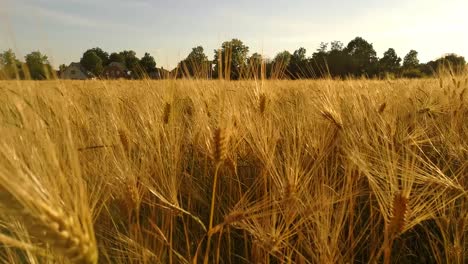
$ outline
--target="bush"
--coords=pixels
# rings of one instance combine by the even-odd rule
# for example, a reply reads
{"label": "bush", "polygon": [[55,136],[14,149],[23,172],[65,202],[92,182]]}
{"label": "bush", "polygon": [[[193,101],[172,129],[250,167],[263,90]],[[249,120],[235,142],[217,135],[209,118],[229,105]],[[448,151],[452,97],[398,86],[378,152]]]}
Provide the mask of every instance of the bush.
{"label": "bush", "polygon": [[424,77],[424,75],[419,69],[411,68],[412,69],[407,69],[402,72],[402,77],[407,78],[420,78]]}

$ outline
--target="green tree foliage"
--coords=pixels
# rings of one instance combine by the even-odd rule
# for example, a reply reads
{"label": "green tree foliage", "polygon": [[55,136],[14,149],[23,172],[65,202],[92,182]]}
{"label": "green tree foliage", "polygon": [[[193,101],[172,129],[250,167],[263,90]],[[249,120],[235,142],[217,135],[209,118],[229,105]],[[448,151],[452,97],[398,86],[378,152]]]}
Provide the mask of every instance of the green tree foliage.
{"label": "green tree foliage", "polygon": [[344,77],[350,74],[351,56],[344,51],[344,44],[339,41],[332,41],[330,46],[331,46],[330,50],[327,55],[327,63],[329,74],[332,76],[337,76]]}
{"label": "green tree foliage", "polygon": [[396,52],[393,48],[389,48],[384,54],[382,58],[379,61],[379,70],[381,75],[384,75],[389,73],[396,74],[398,71],[400,67],[401,62],[401,58],[399,57],[398,56]]}
{"label": "green tree foliage", "polygon": [[312,69],[313,75],[313,76],[320,77],[324,77],[328,71],[327,63],[328,51],[328,43],[322,42],[321,41],[319,48],[313,53],[311,58],[310,59],[310,64]]}
{"label": "green tree foliage", "polygon": [[101,59],[102,63],[103,66],[107,66],[110,63],[109,58],[109,54],[101,49],[102,48],[97,47],[95,48],[93,48],[86,51],[85,54],[88,53],[93,52]]}
{"label": "green tree foliage", "polygon": [[186,59],[188,61],[192,61],[200,63],[207,61],[208,59],[204,52],[204,48],[202,46],[198,46],[191,49],[193,50],[189,53],[189,54]]}
{"label": "green tree foliage", "polygon": [[240,79],[242,71],[246,69],[247,63],[247,55],[249,51],[248,46],[244,45],[242,41],[238,39],[232,39],[231,41],[227,41],[223,43],[220,50],[214,50],[214,65],[215,63],[214,72],[215,76],[222,74],[221,78],[222,77],[229,79]]}
{"label": "green tree foliage", "polygon": [[377,71],[376,65],[378,60],[377,56],[372,44],[368,42],[361,37],[357,37],[349,42],[344,51],[348,55],[350,56],[350,65],[349,69],[351,74],[358,76],[362,75],[373,76]]}
{"label": "green tree foliage", "polygon": [[289,65],[287,70],[289,74],[292,79],[305,78],[309,77],[308,64],[308,60],[306,56],[306,49],[302,47],[300,47],[300,48],[294,51],[291,57]]}
{"label": "green tree foliage", "polygon": [[328,51],[328,43],[321,43],[319,48],[317,50],[312,56],[310,63],[310,67],[312,71],[312,76],[321,77],[330,76],[332,77],[339,76],[343,77],[350,74],[349,70],[351,62],[350,56],[344,51],[344,44],[339,41],[332,41],[330,46],[332,47]]}
{"label": "green tree foliage", "polygon": [[24,78],[24,75],[22,69],[22,63],[16,58],[16,54],[10,49],[2,53],[0,53],[0,79],[17,79]]}
{"label": "green tree foliage", "polygon": [[289,65],[291,61],[292,55],[290,52],[285,50],[286,51],[279,52],[275,57],[273,60],[274,63],[283,65],[287,66]]}
{"label": "green tree foliage", "polygon": [[447,54],[441,58],[437,60],[438,62],[442,63],[446,63],[452,65],[450,66],[460,67],[458,66],[465,67],[466,65],[466,61],[464,57],[453,53],[449,53],[451,54]]}
{"label": "green tree foliage", "polygon": [[135,51],[131,50],[125,50],[119,53],[125,60],[125,65],[128,70],[130,70],[133,77],[133,78],[137,78],[141,68],[140,64],[140,60],[137,58],[136,53]]}
{"label": "green tree foliage", "polygon": [[59,67],[59,71],[62,72],[68,67],[64,64],[61,64]]}
{"label": "green tree foliage", "polygon": [[144,70],[146,74],[152,73],[156,71],[156,62],[153,56],[152,57],[149,53],[145,53],[143,57],[141,58],[139,63],[141,66],[142,70]]}
{"label": "green tree foliage", "polygon": [[103,67],[103,62],[99,56],[93,51],[88,51],[83,54],[83,56],[80,61],[81,65],[87,70],[92,73],[96,76],[98,76],[102,74],[104,66]]}
{"label": "green tree foliage", "polygon": [[407,78],[419,78],[424,76],[423,70],[422,72],[421,70],[421,66],[419,62],[418,56],[418,52],[415,50],[410,50],[405,56],[403,60],[402,72],[401,76]]}
{"label": "green tree foliage", "polygon": [[45,54],[44,56],[40,51],[35,51],[28,54],[25,57],[26,64],[29,71],[30,77],[35,80],[42,80],[49,79],[51,78],[52,68],[49,63],[48,58]]}
{"label": "green tree foliage", "polygon": [[273,78],[283,78],[290,77],[290,75],[288,71],[289,66],[291,61],[292,55],[290,52],[285,50],[281,52],[277,53],[272,62],[272,65],[271,74]]}
{"label": "green tree foliage", "polygon": [[451,54],[447,54],[440,58],[434,61],[431,61],[424,65],[422,67],[425,74],[429,75],[442,69],[449,68],[455,73],[458,74],[462,72],[466,69],[466,62],[464,57],[453,53],[449,53]]}
{"label": "green tree foliage", "polygon": [[410,50],[405,56],[403,62],[403,68],[406,69],[413,69],[418,67],[419,65],[418,52],[415,50]]}
{"label": "green tree foliage", "polygon": [[125,58],[122,54],[118,53],[114,53],[116,52],[112,53],[111,53],[109,57],[109,63],[114,62],[121,63],[125,65]]}
{"label": "green tree foliage", "polygon": [[261,54],[257,53],[253,53],[248,59],[248,72],[247,77],[252,78],[258,79],[262,77],[262,71],[263,57]]}
{"label": "green tree foliage", "polygon": [[187,76],[198,78],[209,77],[211,74],[211,63],[208,58],[204,52],[204,48],[201,46],[193,47],[187,58],[180,62],[179,66],[180,70],[180,74]]}

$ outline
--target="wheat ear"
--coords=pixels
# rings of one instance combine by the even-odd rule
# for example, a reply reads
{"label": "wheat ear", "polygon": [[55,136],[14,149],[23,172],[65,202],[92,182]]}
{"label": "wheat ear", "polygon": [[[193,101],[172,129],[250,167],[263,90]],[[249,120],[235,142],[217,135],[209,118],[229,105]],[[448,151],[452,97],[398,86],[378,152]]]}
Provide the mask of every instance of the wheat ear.
{"label": "wheat ear", "polygon": [[53,208],[39,200],[31,199],[27,202],[34,205],[34,213],[17,200],[13,195],[4,189],[0,188],[0,203],[7,206],[7,212],[21,220],[24,224],[27,230],[33,238],[39,241],[48,243],[53,251],[69,259],[72,263],[85,264],[96,264],[98,259],[98,255],[94,237],[83,229],[79,221],[72,216],[68,215],[60,209]]}

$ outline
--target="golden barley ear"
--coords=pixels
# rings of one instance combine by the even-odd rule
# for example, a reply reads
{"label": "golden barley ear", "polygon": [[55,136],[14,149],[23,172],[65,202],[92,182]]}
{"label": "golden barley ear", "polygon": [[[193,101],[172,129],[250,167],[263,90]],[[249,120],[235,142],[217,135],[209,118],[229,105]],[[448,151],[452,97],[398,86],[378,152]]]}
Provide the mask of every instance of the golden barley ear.
{"label": "golden barley ear", "polygon": [[378,113],[381,114],[385,111],[387,105],[386,102],[384,102],[379,106],[378,111]]}
{"label": "golden barley ear", "polygon": [[218,128],[216,128],[214,132],[213,139],[213,158],[216,163],[218,163],[224,161],[227,155],[227,146],[228,140],[224,129]]}
{"label": "golden barley ear", "polygon": [[224,220],[223,224],[225,225],[229,225],[233,223],[238,222],[244,219],[245,217],[245,216],[244,212],[240,211],[234,211],[224,217]]}
{"label": "golden barley ear", "polygon": [[408,198],[399,193],[400,194],[395,194],[392,204],[391,209],[392,207],[392,213],[388,227],[389,232],[392,236],[400,234],[404,230],[406,223],[406,219],[408,212]]}
{"label": "golden barley ear", "polygon": [[47,243],[53,251],[65,257],[73,263],[88,264],[94,264],[98,263],[98,253],[94,238],[94,234],[90,233],[90,231],[83,227],[81,221],[72,216],[67,214],[59,208],[53,208],[40,201],[35,201],[36,213],[32,213],[7,191],[0,188],[0,203],[8,206],[8,213],[21,220],[24,224],[28,232],[34,239],[43,243]]}
{"label": "golden barley ear", "polygon": [[128,153],[130,146],[130,142],[126,133],[124,130],[119,129],[118,132],[121,143],[125,151],[126,152]]}
{"label": "golden barley ear", "polygon": [[466,86],[460,93],[459,97],[460,101],[463,101],[465,93],[466,93],[467,89]]}
{"label": "golden barley ear", "polygon": [[321,112],[321,115],[326,119],[332,123],[339,129],[341,130],[343,127],[343,125],[341,121],[338,116],[334,113],[328,110],[325,110]]}
{"label": "golden barley ear", "polygon": [[169,122],[170,117],[171,113],[171,104],[167,103],[166,103],[164,107],[163,116],[163,122],[164,124],[168,124]]}
{"label": "golden barley ear", "polygon": [[[48,210],[44,210],[44,214],[40,215],[37,220],[34,220],[27,224],[29,232],[35,237],[48,243],[52,248],[66,257],[74,263],[91,264],[97,263],[98,255],[96,247],[94,242],[86,232],[83,232],[74,218],[68,216],[59,210],[55,211],[50,209]],[[29,220],[25,218],[25,222]]]}
{"label": "golden barley ear", "polygon": [[284,190],[284,195],[283,199],[290,202],[295,197],[296,191],[297,188],[295,183],[289,182],[288,182],[285,187]]}

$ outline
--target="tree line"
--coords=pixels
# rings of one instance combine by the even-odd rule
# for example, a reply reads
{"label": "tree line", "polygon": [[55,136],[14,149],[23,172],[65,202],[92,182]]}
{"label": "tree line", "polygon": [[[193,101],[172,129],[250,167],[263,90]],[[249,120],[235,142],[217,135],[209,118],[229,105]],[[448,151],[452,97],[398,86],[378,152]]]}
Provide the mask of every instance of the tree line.
{"label": "tree line", "polygon": [[14,52],[10,49],[1,53],[0,54],[0,79],[28,79],[41,80],[54,78],[54,72],[52,67],[50,64],[47,56],[38,51],[31,52],[24,57],[26,61],[20,61],[16,56]]}
{"label": "tree line", "polygon": [[[156,71],[156,62],[153,56],[146,52],[143,57],[139,58],[136,56],[136,52],[132,50],[125,50],[120,52],[108,53],[97,47],[97,48],[88,49],[82,56],[80,63],[83,67],[97,77],[101,76],[104,68],[113,62],[121,63],[127,69],[130,74],[130,77],[135,79],[142,78]],[[61,65],[59,70],[62,71],[67,65]]]}
{"label": "tree line", "polygon": [[[100,77],[105,67],[114,62],[122,63],[129,73],[129,78],[143,78],[145,75],[156,71],[156,63],[154,58],[149,53],[145,53],[142,58],[138,58],[135,51],[131,50],[125,50],[121,52],[108,54],[100,48],[93,48],[84,52],[80,60],[80,64],[90,73],[96,77]],[[44,80],[59,78],[58,74],[67,67],[65,64],[60,65],[58,72],[54,70],[49,61],[48,56],[38,51],[31,52],[24,57],[24,61],[19,60],[13,50],[10,49],[0,53],[0,79],[21,79]]]}
{"label": "tree line", "polygon": [[[399,57],[394,49],[390,48],[379,58],[371,43],[360,37],[356,37],[346,45],[338,40],[330,43],[321,43],[314,53],[308,58],[306,48],[300,47],[292,53],[286,50],[278,53],[272,58],[266,58],[258,53],[254,53],[249,56],[249,47],[237,38],[223,42],[219,49],[214,50],[214,60],[209,60],[202,46],[194,47],[187,57],[178,63],[177,67],[167,74],[173,77],[184,78],[219,78],[235,80],[240,79],[260,78],[281,79],[299,79],[310,78],[339,77],[400,78],[417,78],[434,75],[441,67],[448,67],[455,72],[463,71],[466,67],[466,62],[464,57],[454,54],[447,54],[435,60],[420,64],[418,57],[418,52],[414,50],[409,51],[403,58]],[[99,48],[93,48],[85,51],[80,60],[81,65],[96,77],[100,77],[105,67],[114,62],[120,63],[128,69],[129,77],[135,79],[144,78],[158,71],[154,57],[147,53],[139,59],[134,50],[126,50],[119,52],[109,53]],[[55,77],[55,72],[49,62],[47,56],[38,51],[33,52],[25,56],[24,62],[18,60],[13,50],[8,50],[0,54],[0,78],[7,79],[49,79]],[[67,65],[60,65],[59,71],[63,71]]]}
{"label": "tree line", "polygon": [[[455,73],[464,71],[466,67],[466,62],[464,57],[451,53],[426,63],[419,63],[418,52],[412,49],[403,58],[399,57],[394,49],[390,48],[384,52],[383,57],[379,58],[371,43],[360,37],[356,37],[345,46],[341,41],[335,41],[328,43],[321,43],[317,50],[308,58],[306,48],[300,47],[292,53],[286,50],[279,52],[273,59],[263,58],[262,54],[254,53],[248,57],[249,48],[237,39],[224,42],[219,50],[214,51],[215,57],[213,61],[214,66],[213,77],[233,79],[246,78],[265,78],[281,79],[285,78],[290,79],[336,77],[344,77],[393,78],[403,77],[408,78],[418,78],[434,75],[439,69],[449,67]],[[189,63],[199,65],[202,61]]]}

